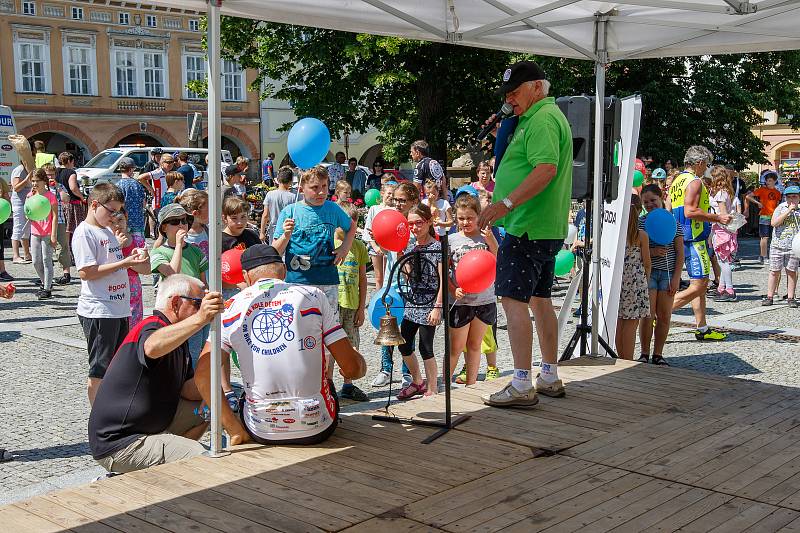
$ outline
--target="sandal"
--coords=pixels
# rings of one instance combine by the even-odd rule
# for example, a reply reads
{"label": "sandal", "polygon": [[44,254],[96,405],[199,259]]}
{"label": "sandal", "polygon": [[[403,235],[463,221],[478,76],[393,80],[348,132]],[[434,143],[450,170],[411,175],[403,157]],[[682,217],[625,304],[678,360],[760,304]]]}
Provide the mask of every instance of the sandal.
{"label": "sandal", "polygon": [[663,356],[654,354],[652,357],[652,364],[660,366],[670,366]]}
{"label": "sandal", "polygon": [[414,397],[419,395],[423,395],[427,390],[427,385],[425,381],[420,384],[412,383],[401,390],[399,394],[397,395],[397,399],[403,401],[408,400]]}
{"label": "sandal", "polygon": [[239,409],[239,399],[237,396],[235,391],[230,391],[225,393],[225,399],[228,403],[231,409],[234,413],[238,413]]}
{"label": "sandal", "polygon": [[764,296],[761,301],[761,306],[772,306],[774,302],[773,297]]}
{"label": "sandal", "polygon": [[649,362],[650,356],[647,354],[641,354],[639,358],[637,360],[638,362],[647,363]]}

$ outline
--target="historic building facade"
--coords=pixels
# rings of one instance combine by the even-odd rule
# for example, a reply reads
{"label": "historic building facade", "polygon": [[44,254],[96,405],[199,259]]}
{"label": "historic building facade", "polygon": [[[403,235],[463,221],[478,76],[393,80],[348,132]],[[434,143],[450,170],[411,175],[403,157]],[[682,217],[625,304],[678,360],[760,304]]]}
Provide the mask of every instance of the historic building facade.
{"label": "historic building facade", "polygon": [[[187,114],[195,112],[207,115],[207,101],[185,87],[188,81],[206,78],[206,57],[201,45],[200,13],[115,0],[0,0],[0,104],[12,107],[19,132],[32,139],[45,141],[48,152],[73,151],[84,161],[106,148],[124,144],[187,146]],[[260,157],[260,107],[257,94],[246,90],[255,74],[242,70],[234,61],[224,61],[222,66],[223,88],[223,148],[256,159]]]}

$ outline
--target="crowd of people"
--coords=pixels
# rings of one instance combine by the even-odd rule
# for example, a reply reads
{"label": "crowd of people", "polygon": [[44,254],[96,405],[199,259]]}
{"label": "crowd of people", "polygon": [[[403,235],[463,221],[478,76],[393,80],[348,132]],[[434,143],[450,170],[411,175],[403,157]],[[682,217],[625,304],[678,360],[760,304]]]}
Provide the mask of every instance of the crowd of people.
{"label": "crowd of people", "polygon": [[[450,191],[441,164],[430,156],[428,143],[416,140],[409,149],[415,168],[413,180],[400,180],[377,160],[370,175],[339,152],[335,163],[298,172],[288,167],[275,168],[273,153],[263,163],[264,178],[278,186],[264,196],[261,219],[251,224],[251,205],[243,197],[248,161],[242,159],[224,169],[221,213],[209,213],[209,198],[184,155],[154,153],[152,164],[137,175],[133,160],[120,160],[121,180],[81,191],[68,153],[59,155],[60,168],[43,159],[39,168],[15,167],[11,184],[14,263],[35,263],[42,300],[52,297],[52,284],[70,284],[73,264],[82,285],[76,311],[86,338],[88,355],[89,439],[93,457],[110,472],[125,472],[202,453],[198,440],[206,431],[211,393],[209,323],[221,314],[223,424],[233,445],[242,442],[314,444],[323,441],[336,429],[340,398],[364,402],[369,396],[352,382],[368,372],[359,348],[369,292],[367,269],[371,263],[376,291],[404,284],[400,347],[402,384],[398,400],[436,396],[443,379],[470,385],[477,382],[483,356],[486,360],[485,380],[498,379],[496,330],[498,297],[505,311],[514,366],[509,384],[482,400],[494,407],[532,407],[540,394],[560,398],[567,392],[557,373],[558,326],[552,299],[556,254],[567,246],[572,184],[572,138],[569,125],[551,96],[545,73],[533,62],[519,62],[506,69],[498,92],[514,109],[516,127],[505,139],[501,125],[492,161],[479,164],[474,184]],[[697,145],[686,150],[683,171],[653,172],[631,198],[616,344],[620,357],[632,359],[637,329],[641,335],[642,361],[665,365],[663,350],[673,309],[692,303],[699,340],[724,340],[724,335],[706,325],[705,298],[710,286],[723,302],[737,299],[731,273],[736,263],[736,233],[729,226],[738,210],[757,205],[774,231],[769,232],[770,292],[764,302],[771,302],[782,269],[789,278],[789,303],[794,306],[797,259],[785,252],[798,230],[797,207],[800,190],[792,184],[783,190],[784,202],[774,203],[772,180],[746,196],[742,206],[728,170],[717,165],[704,180],[712,158],[709,150]],[[208,292],[209,219],[223,220],[222,251],[241,249],[242,282],[222,284],[221,292]],[[465,291],[454,276],[460,261],[473,250],[485,250],[497,257],[496,281],[479,293]],[[386,250],[373,234],[375,221],[384,210],[396,210],[406,218],[411,238],[401,252]],[[672,243],[659,246],[647,238],[647,214],[662,206],[674,214],[677,229]],[[437,329],[445,319],[449,324],[451,377],[440,375],[434,345]],[[28,222],[22,209],[27,196],[45,195],[52,209],[45,221]],[[382,347],[381,365],[370,385],[382,388],[393,381],[394,349]],[[152,276],[156,299],[152,316],[144,316],[141,276]],[[381,201],[362,213],[354,202],[371,189],[379,189]],[[532,374],[533,322],[543,358],[538,375]],[[583,218],[579,216],[573,250],[590,245]],[[407,254],[420,254],[425,260],[392,269]],[[241,368],[241,395],[231,379],[231,364]],[[56,248],[63,276],[54,281],[53,259]],[[332,380],[336,365],[345,382],[337,392]],[[714,262],[718,265],[717,285],[708,285]],[[440,261],[444,241],[450,249],[447,266]],[[683,264],[691,281],[681,288]],[[444,290],[454,305],[443,310]],[[0,263],[0,280],[12,281]],[[8,287],[0,284],[0,296],[10,296]]]}

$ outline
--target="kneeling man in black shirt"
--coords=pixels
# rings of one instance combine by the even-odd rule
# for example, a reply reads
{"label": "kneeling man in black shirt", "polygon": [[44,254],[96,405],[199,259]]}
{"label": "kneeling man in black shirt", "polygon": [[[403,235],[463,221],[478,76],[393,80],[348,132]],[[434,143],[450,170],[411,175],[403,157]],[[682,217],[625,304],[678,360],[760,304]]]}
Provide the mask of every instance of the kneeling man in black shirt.
{"label": "kneeling man in black shirt", "polygon": [[114,356],[94,402],[89,419],[89,442],[94,459],[109,471],[124,473],[199,455],[206,449],[198,441],[207,429],[207,423],[202,416],[202,399],[196,386],[187,340],[225,308],[221,294],[216,292],[205,294],[203,284],[197,279],[179,273],[161,280],[153,314],[131,330]]}

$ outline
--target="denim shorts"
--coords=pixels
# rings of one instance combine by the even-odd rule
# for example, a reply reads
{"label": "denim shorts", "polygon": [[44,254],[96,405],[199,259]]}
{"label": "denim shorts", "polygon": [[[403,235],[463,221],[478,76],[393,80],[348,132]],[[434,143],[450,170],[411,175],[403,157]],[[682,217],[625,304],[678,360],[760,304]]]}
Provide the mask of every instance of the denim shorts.
{"label": "denim shorts", "polygon": [[670,286],[671,276],[670,271],[659,269],[652,269],[648,282],[648,289],[667,292]]}

